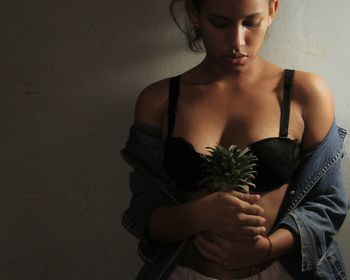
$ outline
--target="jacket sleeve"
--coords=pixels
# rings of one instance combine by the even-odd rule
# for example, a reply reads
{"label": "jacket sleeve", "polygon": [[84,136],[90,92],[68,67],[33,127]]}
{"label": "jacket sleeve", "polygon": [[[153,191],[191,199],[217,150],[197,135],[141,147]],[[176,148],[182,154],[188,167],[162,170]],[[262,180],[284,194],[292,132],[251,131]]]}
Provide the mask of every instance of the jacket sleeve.
{"label": "jacket sleeve", "polygon": [[137,238],[139,239],[143,238],[147,236],[147,227],[148,221],[153,211],[162,206],[167,205],[173,205],[174,203],[170,198],[157,187],[155,183],[138,169],[134,168],[129,177],[129,184],[131,192],[131,197],[129,206],[124,212],[122,218],[122,223],[129,232]]}
{"label": "jacket sleeve", "polygon": [[349,208],[349,200],[344,188],[343,175],[342,173],[341,158],[339,158],[314,185],[310,192],[307,195],[302,193],[298,195],[305,196],[299,205],[285,216],[278,225],[278,227],[287,227],[300,237],[300,246],[301,271],[308,271],[315,270],[322,257],[323,257],[333,237],[337,232],[343,223]]}
{"label": "jacket sleeve", "polygon": [[140,125],[136,126],[131,127],[129,138],[126,146],[121,152],[123,159],[133,168],[129,177],[129,185],[131,192],[131,198],[128,208],[123,212],[121,221],[123,226],[134,236],[139,240],[139,254],[144,261],[149,261],[156,257],[159,253],[169,249],[173,244],[160,245],[153,242],[148,235],[148,221],[153,211],[165,205],[175,205],[182,202],[178,193],[174,193],[174,189],[171,185],[172,181],[165,175],[162,166],[162,149],[163,149],[159,135]]}
{"label": "jacket sleeve", "polygon": [[165,205],[175,205],[174,201],[156,187],[156,184],[139,170],[135,168],[130,174],[130,179],[131,198],[129,206],[124,212],[122,216],[122,225],[134,236],[139,240],[138,247],[138,252],[141,258],[145,261],[151,261],[164,252],[171,248],[176,244],[168,244],[162,245],[154,243],[149,237],[147,229],[149,219],[153,211]]}

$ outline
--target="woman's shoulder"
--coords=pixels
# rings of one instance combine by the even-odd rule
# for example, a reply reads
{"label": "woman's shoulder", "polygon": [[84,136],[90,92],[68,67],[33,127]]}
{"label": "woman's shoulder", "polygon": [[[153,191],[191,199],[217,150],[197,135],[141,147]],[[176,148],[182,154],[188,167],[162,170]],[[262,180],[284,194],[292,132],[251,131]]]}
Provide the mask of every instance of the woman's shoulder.
{"label": "woman's shoulder", "polygon": [[332,98],[332,92],[327,81],[320,76],[313,73],[297,70],[299,71],[295,71],[294,81],[294,85],[295,91],[294,90],[295,96],[301,102],[305,102],[307,103],[311,101],[315,101],[316,98],[320,100]]}
{"label": "woman's shoulder", "polygon": [[163,123],[167,110],[168,99],[169,85],[169,79],[171,78],[166,78],[153,83],[144,88],[140,93],[137,99],[135,107],[135,121],[139,122],[158,128],[162,128]]}
{"label": "woman's shoulder", "polygon": [[334,118],[334,104],[332,91],[326,80],[318,75],[309,72],[301,71],[295,71],[294,81],[293,98],[300,108],[302,117],[304,122],[303,145],[306,148],[319,144],[328,132],[332,125]]}
{"label": "woman's shoulder", "polygon": [[328,112],[332,116],[334,108],[333,101],[333,96],[332,91],[328,83],[325,79],[320,76],[313,73],[302,71],[296,71],[294,78],[294,86],[293,95],[296,101],[301,107],[304,115],[306,116],[316,111],[321,110],[326,116]]}

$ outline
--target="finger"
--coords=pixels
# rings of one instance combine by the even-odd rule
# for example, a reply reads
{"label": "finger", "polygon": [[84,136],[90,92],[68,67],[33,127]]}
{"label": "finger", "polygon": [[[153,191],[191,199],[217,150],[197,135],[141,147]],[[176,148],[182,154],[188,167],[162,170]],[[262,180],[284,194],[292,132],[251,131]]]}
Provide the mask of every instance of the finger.
{"label": "finger", "polygon": [[267,220],[263,217],[254,215],[248,215],[244,213],[240,213],[239,215],[238,213],[238,218],[240,222],[240,225],[251,226],[259,227],[264,225],[266,221]]}
{"label": "finger", "polygon": [[264,235],[266,231],[266,228],[264,227],[258,227],[246,226],[242,226],[244,227],[240,227],[237,232],[238,233],[249,236],[254,237],[258,235]]}
{"label": "finger", "polygon": [[232,238],[228,238],[217,234],[211,233],[210,232],[207,241],[208,239],[208,241],[218,245],[224,252],[227,252],[231,247],[232,242],[233,240]]}
{"label": "finger", "polygon": [[239,242],[243,244],[251,245],[255,243],[257,239],[258,238],[256,237],[260,235],[253,236],[246,235],[246,234],[237,233],[233,235],[231,239],[234,241]]}
{"label": "finger", "polygon": [[253,204],[257,203],[260,199],[260,195],[256,194],[250,194],[236,191],[232,191],[231,194],[237,198],[246,202]]}
{"label": "finger", "polygon": [[240,242],[246,244],[250,244],[256,242],[257,239],[261,237],[261,235],[257,235],[251,234],[247,235],[246,233],[235,232],[237,233],[232,233],[227,235],[215,234],[211,238],[212,241],[218,244],[221,248],[226,249],[229,247],[225,246],[225,239],[226,241],[227,242],[233,241],[236,242]]}
{"label": "finger", "polygon": [[202,251],[211,256],[221,263],[225,257],[226,253],[221,247],[219,247],[217,243],[212,242],[208,241],[205,237],[204,239],[203,236],[197,235],[195,239],[195,243],[201,250]]}
{"label": "finger", "polygon": [[[209,242],[216,244],[226,252],[231,246],[232,241],[235,241],[234,236],[236,234],[232,234],[232,233],[227,236],[223,235],[219,233],[207,232],[203,233],[200,233],[196,235],[199,236],[199,235],[204,238]],[[253,240],[253,237],[250,237],[251,240]]]}
{"label": "finger", "polygon": [[213,254],[209,253],[199,242],[195,240],[194,244],[201,255],[210,261],[217,264],[222,265],[222,261],[221,258],[218,257]]}
{"label": "finger", "polygon": [[[228,240],[230,240],[234,242],[236,242],[247,245],[248,244],[254,244],[259,236],[262,236],[246,229],[244,229],[239,232],[231,233],[227,235],[222,235],[222,237]],[[223,243],[219,242],[215,242],[226,251],[227,251],[231,248],[230,244],[229,246],[227,246]]]}
{"label": "finger", "polygon": [[250,204],[244,201],[240,201],[237,205],[238,205],[239,209],[246,214],[252,215],[256,215],[259,216],[263,215],[264,211],[264,209],[260,206],[256,204]]}

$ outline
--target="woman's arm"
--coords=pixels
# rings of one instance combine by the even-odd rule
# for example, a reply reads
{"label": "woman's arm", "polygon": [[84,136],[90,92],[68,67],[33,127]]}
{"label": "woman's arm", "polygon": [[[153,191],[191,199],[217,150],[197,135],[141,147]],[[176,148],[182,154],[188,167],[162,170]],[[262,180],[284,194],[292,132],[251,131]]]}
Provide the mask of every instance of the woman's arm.
{"label": "woman's arm", "polygon": [[235,192],[231,193],[223,192],[217,192],[200,199],[176,206],[169,206],[160,208],[154,211],[149,221],[149,235],[155,242],[162,243],[167,243],[181,240],[188,237],[191,237],[200,232],[210,231],[227,238],[235,238],[236,235],[242,235],[249,236],[252,240],[255,236],[266,233],[263,226],[265,219],[261,217],[263,209],[254,203],[258,202],[259,196]]}
{"label": "woman's arm", "polygon": [[334,105],[332,92],[325,80],[320,77],[310,73],[297,71],[295,74],[295,79],[293,93],[293,99],[295,100],[295,104],[299,107],[304,125],[302,140],[301,142],[303,150],[309,150],[321,143],[324,138],[329,131],[334,120]]}
{"label": "woman's arm", "polygon": [[[304,128],[302,140],[302,150],[309,150],[320,144],[330,129],[334,120],[334,106],[332,92],[325,80],[313,74],[304,72],[296,72],[294,82],[293,97],[295,101],[300,107],[304,124]],[[277,229],[270,237],[273,249],[272,251],[271,258],[275,259],[280,257],[293,251],[300,246],[300,238],[296,232],[286,228]]]}

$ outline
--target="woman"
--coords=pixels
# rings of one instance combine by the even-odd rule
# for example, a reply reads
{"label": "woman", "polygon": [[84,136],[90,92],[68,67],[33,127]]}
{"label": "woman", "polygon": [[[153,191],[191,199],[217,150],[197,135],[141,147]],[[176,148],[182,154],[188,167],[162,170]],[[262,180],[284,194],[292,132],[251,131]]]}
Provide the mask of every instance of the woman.
{"label": "woman", "polygon": [[[200,64],[179,76],[157,82],[149,86],[140,94],[136,106],[135,119],[126,148],[122,152],[124,157],[134,168],[129,180],[133,194],[130,207],[123,214],[123,224],[140,239],[139,251],[146,264],[138,275],[139,279],[346,279],[340,254],[332,237],[342,224],[348,208],[348,204],[342,183],[340,164],[342,142],[346,132],[334,124],[334,109],[331,91],[324,80],[315,75],[305,72],[285,70],[264,60],[258,55],[268,28],[274,19],[279,4],[279,0],[185,0],[185,7],[193,29],[193,33],[188,33],[192,50],[200,40],[203,44],[206,56]],[[200,154],[207,153],[206,147],[214,146],[218,143],[227,147],[234,143],[241,148],[250,147],[258,159],[256,191],[251,194],[221,192],[205,195],[198,190],[200,174]]]}

